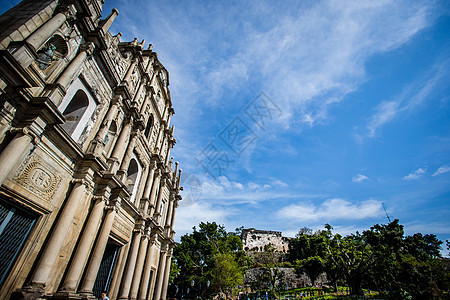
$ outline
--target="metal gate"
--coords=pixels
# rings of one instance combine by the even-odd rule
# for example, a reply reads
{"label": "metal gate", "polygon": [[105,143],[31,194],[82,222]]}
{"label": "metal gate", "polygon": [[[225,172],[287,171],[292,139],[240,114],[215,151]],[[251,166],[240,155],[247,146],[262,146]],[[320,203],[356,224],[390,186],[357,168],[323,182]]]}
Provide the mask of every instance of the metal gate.
{"label": "metal gate", "polygon": [[112,277],[119,250],[120,250],[120,246],[116,244],[111,243],[107,244],[98,272],[94,285],[93,289],[93,293],[96,297],[100,297],[101,292],[104,291],[108,292],[110,287]]}
{"label": "metal gate", "polygon": [[28,212],[21,208],[11,205],[0,198],[0,285],[2,284],[11,268],[25,241],[38,217]]}

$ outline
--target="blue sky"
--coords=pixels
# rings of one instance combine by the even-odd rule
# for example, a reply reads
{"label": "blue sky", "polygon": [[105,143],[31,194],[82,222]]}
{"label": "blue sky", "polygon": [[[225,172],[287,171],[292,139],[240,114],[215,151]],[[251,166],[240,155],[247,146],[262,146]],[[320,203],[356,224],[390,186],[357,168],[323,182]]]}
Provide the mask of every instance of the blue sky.
{"label": "blue sky", "polygon": [[[182,166],[185,181],[182,201],[177,212],[176,229],[178,238],[201,221],[217,221],[231,231],[240,226],[280,231],[286,236],[294,236],[302,226],[320,230],[326,222],[342,235],[367,229],[374,224],[388,222],[382,204],[391,218],[398,218],[408,234],[419,232],[436,234],[441,240],[450,239],[450,8],[448,1],[139,1],[107,0],[104,6],[105,17],[114,6],[120,12],[110,30],[114,34],[122,32],[122,41],[131,41],[136,37],[149,43],[169,72],[171,95],[176,114],[173,118],[177,143],[172,153]],[[2,1],[2,9],[11,2]]]}

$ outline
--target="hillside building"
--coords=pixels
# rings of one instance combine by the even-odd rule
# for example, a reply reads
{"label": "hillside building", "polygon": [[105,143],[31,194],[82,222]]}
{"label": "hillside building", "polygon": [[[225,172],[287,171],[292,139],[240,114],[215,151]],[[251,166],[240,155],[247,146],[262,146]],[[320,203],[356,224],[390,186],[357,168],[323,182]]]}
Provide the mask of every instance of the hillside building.
{"label": "hillside building", "polygon": [[252,228],[250,229],[242,229],[241,239],[243,244],[244,249],[248,251],[258,251],[260,252],[265,251],[265,248],[270,247],[276,251],[285,253],[289,251],[289,238],[283,237],[281,232],[276,231],[272,231],[258,230]]}
{"label": "hillside building", "polygon": [[174,112],[169,91],[169,74],[150,47],[144,48],[144,41],[120,42],[120,33],[114,36],[108,30],[119,11],[114,10],[106,17],[101,16],[104,0],[26,0],[0,17],[0,299],[96,299],[105,289],[110,299],[165,299],[173,247],[175,211],[180,200],[180,170],[170,157],[170,150],[175,145],[174,127],[169,125]]}

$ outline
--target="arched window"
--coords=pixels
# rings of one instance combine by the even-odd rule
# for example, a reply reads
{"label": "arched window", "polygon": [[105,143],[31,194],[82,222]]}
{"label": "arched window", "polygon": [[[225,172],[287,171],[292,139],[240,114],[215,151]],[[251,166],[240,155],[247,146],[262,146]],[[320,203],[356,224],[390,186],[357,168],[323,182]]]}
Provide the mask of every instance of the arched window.
{"label": "arched window", "polygon": [[111,123],[104,141],[105,145],[104,150],[105,154],[108,154],[109,151],[114,140],[115,140],[117,133],[117,125],[115,121],[113,120]]}
{"label": "arched window", "polygon": [[136,199],[136,195],[138,190],[140,178],[142,173],[142,169],[141,166],[138,161],[136,155],[133,154],[133,156],[130,161],[127,171],[127,178],[125,183],[127,188],[131,194],[130,200],[133,204]]}
{"label": "arched window", "polygon": [[132,192],[134,188],[139,170],[138,165],[135,159],[134,158],[130,160],[129,166],[127,172],[127,180],[126,185],[130,192]]}
{"label": "arched window", "polygon": [[[66,95],[57,109],[64,115],[66,121],[62,126],[75,142],[84,142],[92,127],[87,126],[97,106],[97,102],[82,81],[78,78],[73,81],[73,82],[68,89]],[[82,137],[83,134],[84,140]]]}
{"label": "arched window", "polygon": [[146,128],[145,129],[145,133],[144,133],[148,141],[150,141],[150,138],[151,136],[154,123],[153,115],[151,113],[150,115],[147,124]]}
{"label": "arched window", "polygon": [[64,118],[65,116],[66,122],[62,126],[70,135],[74,132],[77,126],[89,105],[89,101],[84,91],[78,90],[63,112]]}

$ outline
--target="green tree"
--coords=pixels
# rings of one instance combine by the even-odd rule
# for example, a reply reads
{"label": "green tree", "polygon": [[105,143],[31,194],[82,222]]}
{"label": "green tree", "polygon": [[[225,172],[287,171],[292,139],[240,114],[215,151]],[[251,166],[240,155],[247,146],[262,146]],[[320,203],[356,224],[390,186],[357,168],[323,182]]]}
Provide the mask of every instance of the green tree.
{"label": "green tree", "polygon": [[219,253],[214,256],[214,267],[211,271],[212,285],[213,290],[219,293],[225,294],[227,297],[230,293],[230,289],[239,285],[243,285],[243,275],[241,270],[233,255],[229,253]]}
{"label": "green tree", "polygon": [[208,287],[207,283],[212,281],[212,273],[215,267],[216,261],[216,256],[220,254],[230,254],[236,262],[242,262],[242,269],[248,268],[251,263],[246,254],[242,249],[242,242],[238,236],[227,233],[224,227],[215,223],[201,222],[198,227],[198,230],[195,226],[192,233],[183,235],[180,240],[180,242],[174,249],[174,258],[173,263],[178,271],[173,281],[173,285],[177,286],[179,293],[184,293],[186,297],[191,298],[195,297],[199,295],[204,296],[208,295],[214,290]]}
{"label": "green tree", "polygon": [[296,273],[300,275],[304,273],[310,277],[312,284],[314,284],[317,278],[324,272],[326,272],[336,289],[338,288],[336,283],[337,279],[333,265],[328,264],[329,259],[328,258],[329,252],[327,251],[331,234],[331,228],[327,227],[326,225],[327,230],[321,230],[313,233],[312,229],[305,227],[301,228],[295,238],[291,239],[289,247],[290,247],[289,256],[290,261],[294,263]]}

